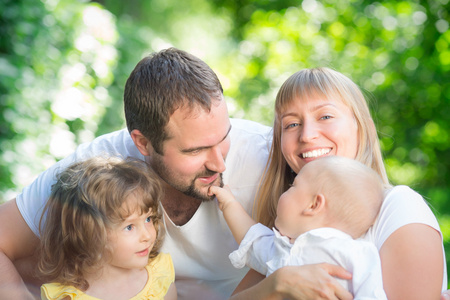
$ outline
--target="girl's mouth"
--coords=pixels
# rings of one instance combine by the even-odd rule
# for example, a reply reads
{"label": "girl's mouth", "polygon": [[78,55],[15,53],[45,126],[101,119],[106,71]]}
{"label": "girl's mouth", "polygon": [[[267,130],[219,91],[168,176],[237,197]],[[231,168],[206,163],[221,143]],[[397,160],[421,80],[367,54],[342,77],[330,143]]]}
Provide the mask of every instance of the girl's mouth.
{"label": "girl's mouth", "polygon": [[138,256],[148,256],[149,251],[148,247],[147,249],[140,251],[136,253]]}

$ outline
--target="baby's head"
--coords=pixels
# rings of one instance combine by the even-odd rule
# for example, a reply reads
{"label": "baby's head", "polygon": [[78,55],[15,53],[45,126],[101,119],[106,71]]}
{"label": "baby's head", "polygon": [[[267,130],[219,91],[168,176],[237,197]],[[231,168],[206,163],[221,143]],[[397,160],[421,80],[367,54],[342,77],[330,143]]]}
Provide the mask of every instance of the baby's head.
{"label": "baby's head", "polygon": [[57,177],[57,181],[52,187],[51,195],[45,209],[47,213],[45,223],[41,220],[41,235],[42,253],[41,268],[44,274],[49,278],[56,277],[81,288],[86,287],[87,282],[83,278],[86,273],[99,268],[110,255],[108,235],[112,228],[134,213],[143,214],[151,213],[151,219],[156,230],[156,239],[149,258],[156,256],[162,242],[162,224],[159,203],[163,193],[159,178],[144,162],[132,159],[106,158],[97,157],[73,164],[61,172]]}
{"label": "baby's head", "polygon": [[376,172],[356,160],[335,156],[331,156],[314,160],[306,164],[297,175],[291,188],[280,197],[277,209],[277,217],[275,224],[282,234],[288,236],[293,241],[301,234],[309,230],[322,227],[332,227],[345,232],[354,238],[358,238],[366,232],[376,219],[384,197],[384,186],[382,180]]}

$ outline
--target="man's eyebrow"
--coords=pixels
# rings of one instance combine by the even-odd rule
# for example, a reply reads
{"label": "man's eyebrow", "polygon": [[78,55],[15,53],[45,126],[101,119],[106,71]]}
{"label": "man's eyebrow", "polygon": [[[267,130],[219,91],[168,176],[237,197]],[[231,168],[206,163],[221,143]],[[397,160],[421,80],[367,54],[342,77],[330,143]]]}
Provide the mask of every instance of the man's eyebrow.
{"label": "man's eyebrow", "polygon": [[[214,145],[210,146],[203,146],[191,148],[183,149],[180,151],[183,153],[189,153],[201,150],[210,148],[214,146]],[[226,134],[218,144],[219,144],[225,140],[228,137],[232,127],[231,123],[230,126]]]}

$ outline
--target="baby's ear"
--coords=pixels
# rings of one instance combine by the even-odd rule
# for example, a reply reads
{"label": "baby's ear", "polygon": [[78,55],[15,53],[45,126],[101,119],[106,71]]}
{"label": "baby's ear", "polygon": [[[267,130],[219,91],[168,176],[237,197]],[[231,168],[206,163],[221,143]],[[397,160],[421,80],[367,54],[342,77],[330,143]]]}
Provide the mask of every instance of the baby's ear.
{"label": "baby's ear", "polygon": [[308,206],[303,212],[304,214],[309,216],[313,216],[317,214],[322,211],[325,206],[326,199],[324,195],[322,194],[318,194],[314,196],[312,200]]}

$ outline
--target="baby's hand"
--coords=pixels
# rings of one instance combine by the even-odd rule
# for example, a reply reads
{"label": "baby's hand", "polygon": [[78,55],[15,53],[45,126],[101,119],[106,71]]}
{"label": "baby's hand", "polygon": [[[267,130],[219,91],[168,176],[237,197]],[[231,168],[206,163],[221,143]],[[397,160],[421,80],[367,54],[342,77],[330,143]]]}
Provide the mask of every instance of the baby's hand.
{"label": "baby's hand", "polygon": [[209,188],[208,195],[213,196],[211,195],[215,195],[218,200],[220,210],[223,211],[226,206],[230,203],[236,201],[229,187],[227,185],[223,187],[225,188],[221,188],[217,186],[212,186]]}

